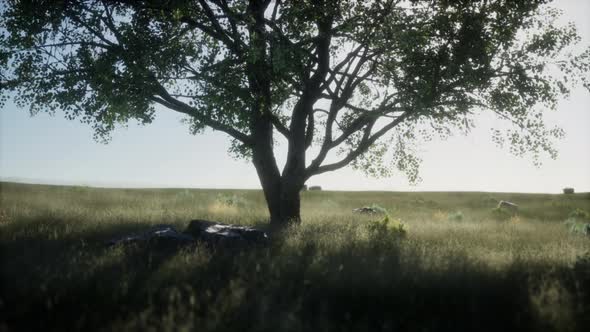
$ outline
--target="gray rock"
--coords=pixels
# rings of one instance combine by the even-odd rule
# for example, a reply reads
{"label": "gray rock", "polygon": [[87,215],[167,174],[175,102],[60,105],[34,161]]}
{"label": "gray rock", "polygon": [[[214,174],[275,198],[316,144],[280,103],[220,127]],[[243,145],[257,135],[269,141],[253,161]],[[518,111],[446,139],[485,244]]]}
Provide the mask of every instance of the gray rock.
{"label": "gray rock", "polygon": [[381,214],[385,214],[385,212],[381,209],[374,207],[362,207],[360,208],[352,209],[353,213],[365,214],[372,215]]}
{"label": "gray rock", "polygon": [[563,188],[563,193],[566,194],[574,194],[574,188],[569,188],[569,187],[567,188]]}
{"label": "gray rock", "polygon": [[123,245],[135,243],[141,243],[163,248],[172,248],[190,245],[194,245],[196,242],[194,238],[188,235],[178,232],[172,225],[156,225],[143,232],[129,235],[109,240],[107,244],[111,246],[116,245]]}
{"label": "gray rock", "polygon": [[180,247],[196,245],[197,241],[201,241],[208,245],[215,247],[234,248],[241,248],[253,246],[265,246],[270,243],[268,235],[263,231],[250,227],[224,224],[205,220],[192,220],[184,232],[178,232],[172,225],[160,225],[154,226],[143,232],[124,236],[112,239],[106,243],[110,246],[134,244],[141,244],[160,249],[177,249]]}
{"label": "gray rock", "polygon": [[265,246],[269,244],[269,237],[264,231],[250,227],[217,223],[199,219],[190,221],[185,233],[191,235],[194,239],[202,241],[213,246],[230,247]]}
{"label": "gray rock", "polygon": [[322,189],[322,187],[320,186],[312,186],[308,187],[308,190],[313,191],[321,191]]}
{"label": "gray rock", "polygon": [[507,201],[501,200],[498,204],[497,208],[500,209],[505,209],[509,211],[514,212],[518,211],[518,205],[514,203]]}

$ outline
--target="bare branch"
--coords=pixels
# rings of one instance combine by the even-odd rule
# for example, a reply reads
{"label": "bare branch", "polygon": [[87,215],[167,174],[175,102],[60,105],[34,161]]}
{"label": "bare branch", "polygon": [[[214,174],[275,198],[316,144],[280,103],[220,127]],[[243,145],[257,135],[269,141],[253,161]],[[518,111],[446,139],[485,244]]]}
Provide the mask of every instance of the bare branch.
{"label": "bare branch", "polygon": [[290,137],[290,133],[289,129],[285,126],[283,124],[280,120],[276,115],[271,115],[271,120],[273,125],[284,137],[288,139]]}
{"label": "bare branch", "polygon": [[237,130],[230,126],[214,120],[199,113],[197,109],[173,97],[168,92],[160,83],[156,81],[155,84],[157,84],[159,97],[156,96],[152,97],[152,100],[159,103],[164,106],[175,111],[189,115],[197,119],[213,129],[226,133],[236,139],[247,145],[251,145],[252,141],[251,137]]}
{"label": "bare branch", "polygon": [[306,132],[305,137],[305,149],[307,150],[311,145],[313,141],[314,132],[315,128],[314,117],[314,112],[310,112],[308,116]]}
{"label": "bare branch", "polygon": [[372,135],[370,135],[370,131],[373,127],[369,125],[365,131],[363,137],[356,149],[352,150],[349,154],[339,161],[334,163],[313,168],[309,167],[306,171],[306,178],[316,175],[331,171],[336,170],[347,165],[362,154],[367,151],[367,149],[390,130],[406,119],[412,112],[407,111],[398,117]]}

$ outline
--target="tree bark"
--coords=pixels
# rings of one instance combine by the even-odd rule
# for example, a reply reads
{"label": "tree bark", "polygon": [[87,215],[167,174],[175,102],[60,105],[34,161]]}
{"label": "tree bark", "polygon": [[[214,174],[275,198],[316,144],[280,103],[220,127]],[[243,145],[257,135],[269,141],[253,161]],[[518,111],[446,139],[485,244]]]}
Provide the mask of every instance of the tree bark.
{"label": "tree bark", "polygon": [[[263,191],[270,215],[270,224],[272,229],[282,229],[291,224],[297,224],[301,222],[300,211],[300,191],[303,186],[304,178],[288,174],[281,176],[276,163],[272,147],[272,127],[265,130],[259,129],[258,134],[253,151],[253,163],[256,169]],[[261,135],[264,131],[268,135]],[[260,127],[265,127],[262,123]]]}
{"label": "tree bark", "polygon": [[331,18],[318,19],[317,24],[320,37],[318,44],[318,67],[305,84],[306,88],[293,110],[287,136],[288,140],[288,150],[287,159],[282,174],[278,169],[274,155],[272,134],[273,130],[272,109],[270,65],[266,63],[267,55],[266,30],[264,12],[271,1],[249,0],[248,9],[254,20],[249,28],[251,51],[255,56],[251,57],[247,67],[250,92],[253,97],[251,110],[252,114],[250,126],[253,138],[253,162],[261,182],[270,215],[270,223],[272,228],[283,228],[288,225],[301,223],[300,210],[300,191],[306,179],[306,168],[305,151],[311,142],[313,130],[313,106],[321,94],[320,86],[329,70],[329,54]]}
{"label": "tree bark", "polygon": [[271,222],[281,220],[280,208],[281,186],[281,175],[276,162],[273,149],[273,132],[272,123],[263,116],[258,116],[254,122],[252,128],[254,143],[252,148],[253,156],[253,165],[254,165],[261,184],[270,214]]}
{"label": "tree bark", "polygon": [[301,222],[300,211],[300,191],[304,184],[297,179],[292,177],[281,177],[276,173],[272,172],[272,166],[270,173],[268,163],[264,160],[258,159],[255,165],[258,175],[260,179],[264,195],[268,208],[270,216],[270,224],[273,229],[281,229],[293,224],[298,224]]}

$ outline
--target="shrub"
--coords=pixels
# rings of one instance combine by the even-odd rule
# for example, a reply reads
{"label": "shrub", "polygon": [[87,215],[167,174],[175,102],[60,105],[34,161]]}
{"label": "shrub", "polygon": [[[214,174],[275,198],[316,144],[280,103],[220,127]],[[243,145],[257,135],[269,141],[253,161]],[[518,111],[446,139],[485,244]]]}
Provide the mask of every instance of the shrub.
{"label": "shrub", "polygon": [[570,212],[568,216],[568,219],[586,220],[589,220],[590,222],[590,214],[589,212],[579,208],[576,208],[576,209]]}
{"label": "shrub", "polygon": [[568,217],[564,223],[569,229],[571,233],[577,234],[590,235],[590,213],[582,209],[577,208],[569,213]]}
{"label": "shrub", "polygon": [[396,238],[404,238],[407,234],[407,226],[399,219],[391,219],[387,214],[383,219],[379,220],[375,220],[368,223],[367,227],[369,234],[371,238],[381,239]]}
{"label": "shrub", "polygon": [[585,235],[590,235],[590,223],[577,222],[573,222],[569,224],[569,228],[571,233],[575,233]]}
{"label": "shrub", "polygon": [[457,212],[450,213],[448,216],[448,220],[453,222],[462,221],[464,217],[463,213],[460,211],[455,211]]}

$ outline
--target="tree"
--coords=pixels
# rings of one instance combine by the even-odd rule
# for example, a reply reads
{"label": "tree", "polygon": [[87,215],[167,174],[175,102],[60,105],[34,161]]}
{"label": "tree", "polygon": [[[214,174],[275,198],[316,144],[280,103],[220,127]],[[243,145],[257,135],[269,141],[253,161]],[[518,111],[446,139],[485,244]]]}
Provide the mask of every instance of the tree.
{"label": "tree", "polygon": [[[494,133],[495,141],[509,139],[514,153],[555,153],[551,139],[562,135],[561,130],[544,126],[541,109],[554,109],[559,98],[568,94],[572,86],[582,83],[588,88],[589,50],[575,54],[566,51],[579,40],[574,25],[559,28],[553,25],[560,12],[548,8],[543,0],[514,1],[328,0],[243,0],[129,1],[74,0],[70,1],[10,1],[2,9],[0,61],[3,98],[14,96],[18,106],[29,106],[32,112],[63,110],[69,119],[78,119],[93,126],[97,139],[106,139],[116,125],[134,119],[147,124],[154,119],[155,104],[186,115],[193,134],[208,128],[226,133],[232,140],[231,152],[251,160],[257,171],[269,209],[271,225],[282,225],[300,220],[300,189],[310,177],[351,165],[376,175],[389,172],[391,164],[415,179],[419,160],[410,150],[412,139],[438,133],[444,135],[456,129],[470,130],[474,113],[488,110],[512,122],[516,129]],[[288,155],[283,169],[277,165],[274,149],[279,134],[288,142]]]}

